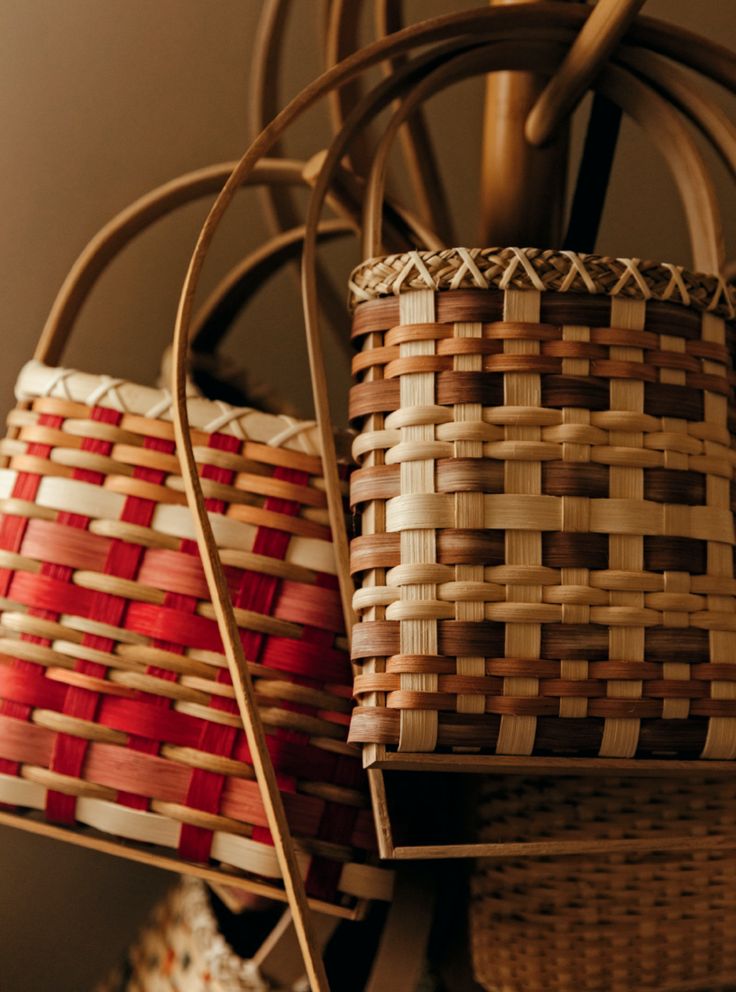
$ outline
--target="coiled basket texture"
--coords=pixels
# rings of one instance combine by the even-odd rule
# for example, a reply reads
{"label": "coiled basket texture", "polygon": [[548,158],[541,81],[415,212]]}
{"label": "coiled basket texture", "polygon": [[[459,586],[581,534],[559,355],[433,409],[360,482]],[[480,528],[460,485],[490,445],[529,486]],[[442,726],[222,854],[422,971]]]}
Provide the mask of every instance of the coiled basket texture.
{"label": "coiled basket texture", "polygon": [[686,272],[680,266],[552,251],[510,248],[406,253],[367,261],[351,277],[356,384],[351,392],[351,418],[359,429],[350,494],[362,526],[350,549],[358,585],[353,653],[359,667],[350,740],[410,752],[476,751],[489,754],[732,759],[736,757],[736,625],[733,550],[733,295],[721,277]]}
{"label": "coiled basket texture", "polygon": [[643,781],[632,778],[591,781],[511,778],[488,785],[479,807],[484,840],[509,835],[520,841],[560,835],[581,843],[594,840],[606,850],[626,838],[653,841],[673,833],[690,843],[680,851],[647,850],[517,859],[479,859],[471,881],[470,931],[475,978],[488,992],[633,992],[703,992],[736,987],[736,948],[732,939],[736,921],[736,851],[706,845],[708,836],[732,824],[736,810],[736,791],[723,781]]}
{"label": "coiled basket texture", "polygon": [[[219,929],[204,883],[195,878],[182,878],[175,888],[158,904],[126,954],[124,962],[112,972],[95,988],[94,992],[304,992],[306,986],[302,983],[289,989],[277,988],[264,977],[255,961],[242,958],[235,952]],[[247,927],[247,915],[242,922]]]}
{"label": "coiled basket texture", "polygon": [[[203,864],[223,872],[223,880],[244,873],[265,891],[280,895],[280,874],[206,584],[175,453],[169,392],[45,365],[34,360],[20,374],[0,476],[0,803],[85,831],[89,828],[169,852],[186,865]],[[351,679],[315,430],[311,422],[234,407],[192,395],[188,404],[196,455],[245,650],[309,894],[325,908],[352,912],[364,898],[390,898],[391,875],[372,861],[375,838],[358,750],[347,742]]]}

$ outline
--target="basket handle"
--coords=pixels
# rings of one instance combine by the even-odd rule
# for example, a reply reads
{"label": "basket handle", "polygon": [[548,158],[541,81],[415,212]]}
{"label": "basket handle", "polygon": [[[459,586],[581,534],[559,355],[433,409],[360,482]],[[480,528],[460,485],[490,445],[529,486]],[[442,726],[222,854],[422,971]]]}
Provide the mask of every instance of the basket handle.
{"label": "basket handle", "polygon": [[[51,365],[59,364],[79,313],[99,277],[115,257],[140,233],[178,208],[204,197],[216,195],[233,171],[234,163],[228,162],[209,166],[180,176],[154,189],[135,201],[115,216],[96,234],[79,255],[66,277],[55,299],[34,353],[34,359]],[[304,185],[303,162],[292,160],[263,160],[241,185],[260,185],[277,186]]]}
{"label": "basket handle", "polygon": [[[324,474],[337,560],[343,609],[349,631],[356,620],[352,605],[353,586],[349,565],[348,540],[342,516],[342,500],[330,424],[331,419],[321,337],[317,290],[314,275],[314,260],[316,245],[313,239],[307,238],[304,249],[303,272],[303,292],[306,331],[309,343],[314,397],[321,442],[324,453]],[[431,55],[415,61],[413,70],[408,67],[380,87],[354,109],[323,160],[322,172],[316,180],[309,206],[308,227],[313,230],[331,181],[332,174],[351,139],[352,133],[392,100],[397,90],[406,85],[412,73],[419,79],[428,78]],[[702,228],[702,246],[707,255],[704,263],[717,262],[720,255],[719,242],[719,225],[715,197],[703,163],[688,134],[675,114],[662,99],[652,95],[653,101],[646,104],[649,112],[659,113],[660,105],[664,105],[665,123],[660,129],[666,129],[667,123],[673,122],[677,142],[682,138],[683,146],[694,156],[695,175],[704,177],[702,191],[696,188],[693,192],[697,203],[702,201],[709,218]],[[380,203],[380,193],[374,181],[370,183],[366,203],[369,213],[366,230],[370,232],[370,242],[365,252],[370,256],[380,253],[380,231],[375,219],[375,204]],[[499,43],[488,50],[506,65],[519,65],[520,44]],[[733,145],[728,130],[723,128],[719,133],[726,146]],[[690,178],[686,171],[677,178],[689,184]],[[694,225],[700,225],[700,217],[690,217]],[[438,73],[450,71],[439,68]]]}
{"label": "basket handle", "polygon": [[[110,263],[137,235],[180,207],[218,193],[233,170],[234,163],[223,163],[206,167],[180,176],[146,193],[115,216],[92,238],[70,269],[54,301],[34,354],[36,360],[52,365],[59,364],[79,314],[98,279]],[[281,232],[258,248],[231,271],[209,296],[196,319],[192,348],[199,353],[217,348],[229,325],[222,322],[227,311],[234,318],[265,280],[287,262],[298,260],[304,235],[303,226]],[[305,163],[295,160],[264,159],[241,185],[258,185],[270,189],[310,185]],[[325,221],[318,226],[317,238],[329,240],[357,227],[363,191],[344,188],[331,194],[331,206],[345,218]],[[437,243],[414,216],[405,211],[401,219],[404,227],[428,246]],[[228,294],[219,302],[218,294]]]}
{"label": "basket handle", "polygon": [[[427,123],[420,110],[408,120],[400,135],[402,155],[407,180],[418,215],[424,225],[436,232],[445,247],[453,242],[451,217],[444,193],[442,180]],[[325,66],[330,67],[342,61],[359,47],[358,41],[361,18],[365,4],[358,0],[330,0],[325,33]],[[380,38],[399,31],[403,26],[403,0],[373,0],[373,19],[376,35]],[[329,96],[330,114],[334,132],[339,131],[349,110],[363,97],[362,87],[357,82],[331,91]],[[349,151],[348,161],[360,176],[367,176],[372,158],[371,144],[366,133],[357,133]],[[386,61],[381,67],[384,75],[391,75],[404,61],[399,55]]]}
{"label": "basket handle", "polygon": [[[248,304],[255,293],[263,287],[264,282],[289,262],[298,261],[301,255],[306,228],[302,225],[277,234],[244,258],[224,276],[201,305],[194,318],[192,328],[192,352],[212,354],[216,351],[238,315]],[[350,234],[355,235],[357,228],[350,222],[337,218],[324,221],[319,225],[317,236],[320,242],[325,242]]]}
{"label": "basket handle", "polygon": [[[227,581],[204,500],[193,450],[188,419],[185,370],[187,350],[186,321],[184,315],[191,304],[191,296],[184,293],[180,302],[173,352],[173,421],[178,455],[187,498],[194,520],[198,546],[251,757],[278,860],[308,978],[312,992],[329,992],[329,985],[312,924],[306,893],[275,770],[268,751],[266,737],[230,596]],[[194,257],[200,261],[205,250],[199,244]]]}
{"label": "basket handle", "polygon": [[[724,244],[716,191],[705,162],[677,112],[661,97],[625,69],[615,65],[607,65],[594,83],[594,88],[619,106],[655,139],[673,175],[687,219],[695,267],[707,272],[720,273],[724,263]],[[559,60],[548,46],[500,43],[463,54],[428,75],[405,99],[388,124],[376,153],[366,195],[364,233],[364,257],[371,258],[381,254],[381,212],[388,156],[394,139],[404,120],[415,107],[450,84],[473,75],[499,69],[518,69],[533,64],[537,71],[553,73]]]}
{"label": "basket handle", "polygon": [[527,140],[532,144],[541,146],[549,142],[562,121],[574,111],[595,77],[623,37],[631,22],[643,6],[646,0],[599,0],[581,31],[568,51],[558,70],[538,97],[527,118],[525,128]]}
{"label": "basket handle", "polygon": [[[253,41],[251,67],[248,84],[249,122],[249,137],[258,134],[277,113],[281,106],[279,82],[283,74],[283,65],[286,48],[283,42],[293,4],[291,0],[263,0]],[[269,185],[259,189],[259,198],[267,229],[275,235],[299,225],[302,219],[301,202],[294,191],[282,186]],[[344,294],[328,279],[325,270],[320,268],[321,299],[325,321],[333,334],[339,333],[344,313]],[[271,150],[271,157],[280,157],[285,154],[279,141]],[[296,292],[298,292],[299,274],[298,264],[293,264],[292,269]]]}
{"label": "basket handle", "polygon": [[[240,711],[253,753],[255,765],[295,921],[295,925],[314,992],[327,988],[324,970],[311,940],[306,897],[296,861],[273,768],[264,745],[263,731],[243,653],[225,579],[205,505],[192,448],[186,405],[186,368],[194,297],[208,248],[235,193],[289,125],[334,87],[341,86],[378,62],[420,46],[459,37],[481,38],[501,29],[516,34],[530,29],[546,32],[551,26],[569,33],[579,28],[587,13],[572,6],[541,2],[511,7],[499,6],[437,18],[402,30],[360,50],[313,81],[278,114],[250,145],[220,192],[203,225],[184,280],[175,325],[173,351],[174,426],[187,501],[196,520],[197,536]],[[727,85],[736,86],[736,69],[727,50],[708,43],[705,51],[692,43],[693,36],[681,29],[660,26],[650,21],[631,31],[637,41],[653,42],[658,50],[670,53]],[[336,462],[324,379],[314,387],[328,489]],[[329,501],[339,574],[347,567],[347,547],[338,488]],[[319,354],[309,356],[313,368],[322,369],[319,333],[309,335],[310,350],[316,347]],[[308,246],[314,259],[313,225],[305,242],[304,265],[309,269]]]}

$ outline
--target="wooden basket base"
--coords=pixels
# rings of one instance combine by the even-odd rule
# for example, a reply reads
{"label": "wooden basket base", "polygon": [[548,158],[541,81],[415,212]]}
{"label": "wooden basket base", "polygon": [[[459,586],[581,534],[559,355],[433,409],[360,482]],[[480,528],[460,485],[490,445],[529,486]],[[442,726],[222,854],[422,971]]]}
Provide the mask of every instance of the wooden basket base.
{"label": "wooden basket base", "polygon": [[[474,755],[400,754],[376,747],[377,754],[367,754],[366,763],[370,780],[380,857],[389,860],[535,857],[622,852],[697,850],[736,850],[736,830],[695,837],[685,823],[669,832],[655,832],[649,837],[580,840],[546,839],[535,841],[473,841],[474,831],[468,816],[463,815],[463,795],[452,783],[462,783],[462,777],[449,774],[457,771],[500,775],[631,776],[661,778],[703,777],[703,761],[628,761],[617,759],[597,759],[523,758]],[[707,762],[708,775],[719,776],[734,773],[733,762]],[[429,823],[436,827],[436,835],[429,838],[418,836],[417,823],[423,828]],[[411,824],[402,821],[402,808],[412,810]],[[428,773],[427,782],[418,785],[415,779]],[[420,805],[423,800],[430,803],[424,816]],[[443,810],[446,823],[441,823]],[[400,770],[402,775],[391,775]]]}

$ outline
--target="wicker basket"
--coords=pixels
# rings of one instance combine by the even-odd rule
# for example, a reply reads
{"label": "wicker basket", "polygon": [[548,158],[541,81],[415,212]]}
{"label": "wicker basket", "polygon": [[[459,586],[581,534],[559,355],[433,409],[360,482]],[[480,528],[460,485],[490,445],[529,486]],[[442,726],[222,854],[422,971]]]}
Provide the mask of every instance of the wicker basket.
{"label": "wicker basket", "polygon": [[[38,813],[63,828],[45,828],[39,816],[0,814],[1,820],[149,862],[194,872],[284,899],[279,867],[208,593],[174,448],[171,393],[72,371],[34,360],[23,370],[17,384],[18,407],[10,414],[0,482],[0,804]],[[196,456],[279,782],[310,897],[326,911],[355,916],[366,898],[391,898],[392,875],[372,863],[375,835],[357,748],[347,743],[351,676],[321,479],[320,454],[313,423],[191,396],[188,405]],[[149,197],[125,213],[126,237],[161,212]],[[59,326],[46,336],[36,355],[45,357],[59,351]],[[180,187],[175,204],[195,193],[202,196],[202,182]],[[74,280],[90,283],[88,264]]]}
{"label": "wicker basket", "polygon": [[[732,941],[736,923],[736,858],[734,851],[605,854],[517,860],[479,860],[472,882],[471,937],[475,974],[482,987],[492,992],[630,992],[634,989],[662,992],[708,991],[736,987],[736,950]],[[550,822],[579,839],[598,839],[615,846],[623,834],[633,831],[639,836],[671,827],[690,835],[691,845],[700,847],[707,823],[706,810],[714,822],[733,822],[736,807],[732,788],[719,797],[711,782],[680,787],[663,782],[656,793],[633,780],[620,780],[603,787],[562,780],[552,783],[527,778],[490,788],[481,812],[486,822],[481,836],[495,838],[506,814],[515,836],[529,840],[547,832]]]}
{"label": "wicker basket", "polygon": [[735,459],[730,432],[732,365],[729,349],[733,301],[722,279],[684,272],[680,267],[537,250],[457,250],[386,257],[362,265],[353,276],[358,383],[351,392],[351,416],[365,427],[353,450],[362,466],[352,477],[351,497],[373,529],[352,542],[352,570],[373,579],[355,594],[361,621],[353,633],[353,658],[372,662],[357,679],[351,740],[412,753],[472,749],[486,754],[736,758],[736,628],[731,481]]}
{"label": "wicker basket", "polygon": [[[350,498],[362,521],[353,543],[351,569],[356,581],[353,659],[360,667],[350,739],[363,744],[368,767],[427,770],[525,767],[527,757],[550,756],[548,767],[584,759],[605,762],[703,757],[726,766],[736,755],[734,688],[736,645],[733,552],[730,323],[734,316],[733,292],[719,276],[686,272],[681,266],[535,249],[451,249],[383,255],[381,209],[390,150],[405,121],[427,99],[457,80],[488,71],[535,66],[554,73],[555,54],[539,46],[510,43],[462,52],[409,81],[376,151],[366,196],[364,262],[350,280],[357,384],[351,392],[351,418],[359,429]],[[608,65],[595,85],[654,137],[674,176],[688,222],[696,268],[703,273],[722,271],[722,237],[716,197],[706,164],[671,103],[622,67]],[[388,85],[354,114],[331,146],[313,196],[322,195],[354,132],[391,94]],[[318,337],[314,282],[306,292],[308,327]]]}

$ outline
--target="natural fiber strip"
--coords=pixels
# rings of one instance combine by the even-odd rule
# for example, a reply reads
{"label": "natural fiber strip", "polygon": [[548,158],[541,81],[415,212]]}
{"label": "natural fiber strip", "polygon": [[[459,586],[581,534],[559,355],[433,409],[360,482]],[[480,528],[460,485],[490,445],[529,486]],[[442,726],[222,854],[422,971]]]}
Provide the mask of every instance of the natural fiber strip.
{"label": "natural fiber strip", "polygon": [[[526,504],[536,500],[539,510],[530,517],[530,530],[517,530],[515,520],[506,525],[494,506],[485,505],[486,525],[492,528],[506,527],[505,560],[510,565],[542,565],[542,542],[540,530],[544,529],[543,515],[536,497],[542,490],[541,463],[530,450],[528,461],[505,461],[504,492],[513,496],[485,497],[494,500],[516,499],[522,512]],[[497,745],[500,753],[517,754],[530,754],[534,747],[535,726],[534,717],[520,714],[502,718]],[[509,656],[538,657],[540,653],[540,627],[525,609],[519,618],[528,617],[525,623],[507,622],[505,633],[505,653]],[[504,402],[512,406],[541,406],[541,381],[539,375],[529,372],[509,372],[504,377]],[[506,292],[504,303],[504,319],[509,322],[527,322],[539,319],[540,297],[538,292]],[[538,690],[538,681],[532,677],[511,677],[504,680],[503,694],[516,697],[535,696]],[[531,583],[527,586],[511,586],[506,588],[506,603],[538,604],[542,597],[542,588]],[[540,427],[507,425],[504,438],[510,442],[532,443],[540,439]],[[539,342],[513,338],[503,342],[506,355],[534,355],[539,353]],[[486,606],[486,616],[492,617]],[[513,621],[512,611],[507,618]]]}
{"label": "natural fiber strip", "polygon": [[[437,560],[434,529],[442,525],[439,521],[444,512],[447,516],[447,524],[452,524],[451,507],[437,502],[441,497],[426,494],[435,493],[434,462],[431,457],[401,461],[400,466],[401,491],[405,494],[392,501],[387,507],[386,529],[401,531],[401,559],[408,564],[430,564]],[[417,606],[422,600],[433,601],[435,588],[432,582],[420,582],[401,586],[401,600],[406,609],[400,624],[400,653],[436,655],[438,651],[436,618],[431,611],[424,617]],[[399,750],[416,751],[433,750],[436,744],[436,711],[416,711],[402,709],[398,746]],[[434,375],[431,371],[410,373],[401,376],[400,396],[402,408],[434,405]],[[426,290],[402,295],[400,315],[402,324],[416,324],[421,321],[432,321],[434,317],[434,294]],[[408,446],[434,441],[434,424],[401,427],[401,442]],[[408,674],[401,675],[401,688],[408,691],[433,691],[436,687],[436,676],[432,674]],[[401,357],[434,354],[434,341],[432,336],[400,344]],[[437,507],[434,515],[430,507]]]}
{"label": "natural fiber strip", "polygon": [[[631,626],[611,625],[609,635],[609,656],[631,661],[644,660],[644,628],[635,626],[637,612],[643,605],[643,595],[636,591],[617,591],[609,593],[611,608],[630,608]],[[609,541],[610,568],[625,571],[637,571],[643,569],[643,542],[641,534],[647,532],[646,523],[640,521],[637,535],[631,530],[612,532]],[[633,757],[637,749],[639,728],[637,719],[606,720],[600,754],[605,757]],[[611,497],[628,501],[643,500],[643,474],[640,468],[615,466],[610,469],[609,484]],[[610,410],[644,411],[643,383],[633,379],[611,381]],[[645,308],[642,302],[625,301],[614,299],[611,305],[611,323],[615,326],[626,326],[637,329],[645,327]],[[622,683],[612,679],[607,688],[608,696],[639,698],[642,692],[642,683],[630,679]],[[611,349],[612,358],[636,362],[643,358],[642,350],[615,345]],[[641,433],[611,432],[610,444],[642,445],[644,439]],[[593,522],[594,511],[591,507],[591,530],[598,529]],[[633,506],[625,518],[630,519]]]}

